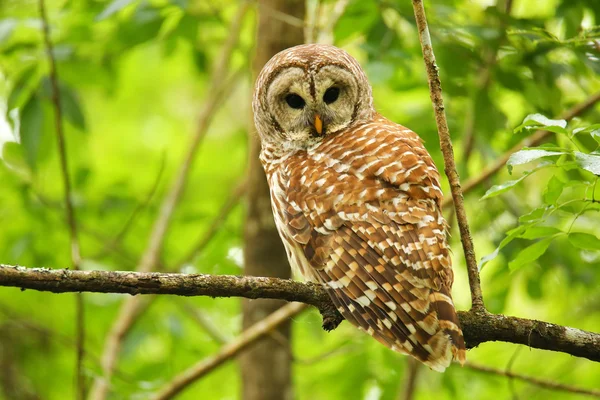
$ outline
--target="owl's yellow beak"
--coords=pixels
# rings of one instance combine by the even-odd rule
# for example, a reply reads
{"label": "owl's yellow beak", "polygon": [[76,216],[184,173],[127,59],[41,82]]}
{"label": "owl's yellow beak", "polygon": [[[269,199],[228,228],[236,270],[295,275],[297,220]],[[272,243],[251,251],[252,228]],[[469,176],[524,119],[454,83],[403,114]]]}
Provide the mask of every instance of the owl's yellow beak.
{"label": "owl's yellow beak", "polygon": [[314,125],[316,130],[319,135],[322,134],[323,130],[323,123],[321,118],[319,115],[315,114],[315,116]]}

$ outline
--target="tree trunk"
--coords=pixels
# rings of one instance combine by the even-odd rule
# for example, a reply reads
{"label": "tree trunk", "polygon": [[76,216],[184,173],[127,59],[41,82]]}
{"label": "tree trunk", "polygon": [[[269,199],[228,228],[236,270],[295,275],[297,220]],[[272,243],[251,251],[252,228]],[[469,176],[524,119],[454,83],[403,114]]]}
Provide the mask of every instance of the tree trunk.
{"label": "tree trunk", "polygon": [[[245,271],[247,275],[290,278],[290,270],[285,252],[273,220],[267,183],[263,169],[258,158],[260,145],[256,134],[249,133],[248,192],[248,204],[245,228]],[[240,357],[242,380],[242,400],[272,400],[293,399],[291,373],[290,322],[282,325],[270,336],[258,342]],[[266,62],[276,53],[286,48],[303,43],[303,28],[290,25],[274,17],[279,12],[304,20],[305,8],[304,0],[259,0],[256,54],[253,65],[253,73],[255,78]],[[243,300],[243,325],[244,329],[267,316],[286,303],[276,300]]]}

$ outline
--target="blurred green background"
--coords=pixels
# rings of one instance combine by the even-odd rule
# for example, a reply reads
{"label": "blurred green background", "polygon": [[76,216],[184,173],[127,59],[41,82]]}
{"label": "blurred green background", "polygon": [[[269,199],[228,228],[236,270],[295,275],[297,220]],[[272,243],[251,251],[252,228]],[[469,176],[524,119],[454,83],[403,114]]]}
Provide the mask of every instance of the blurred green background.
{"label": "blurred green background", "polygon": [[[211,95],[213,67],[230,31],[229,23],[241,4],[235,1],[189,0],[48,0],[47,9],[59,76],[74,200],[82,243],[83,269],[134,270],[162,201],[196,130],[200,109]],[[425,2],[461,179],[469,179],[535,130],[528,127],[513,132],[530,113],[558,117],[600,89],[600,0],[433,0]],[[550,136],[547,145],[568,153],[544,159],[549,165],[509,189],[480,200],[489,187],[522,177],[540,162],[502,170],[465,196],[478,259],[493,253],[511,229],[525,226],[481,271],[483,293],[488,310],[600,332],[600,254],[597,176],[600,171],[580,166],[575,150],[597,159],[600,107],[593,107]],[[2,0],[0,8],[0,263],[33,267],[67,268],[70,264],[69,237],[65,221],[48,70],[36,0]],[[231,83],[202,142],[159,260],[165,270],[214,274],[242,274],[244,202],[233,208],[208,244],[190,259],[186,256],[211,225],[246,173],[248,135],[256,134],[251,122],[252,61],[258,8],[253,4],[245,17],[226,75]],[[307,1],[307,33],[330,33],[334,43],[350,52],[363,65],[373,86],[376,109],[388,118],[419,132],[441,171],[443,166],[411,1],[349,1],[333,29],[320,22],[333,12],[336,1]],[[240,300],[162,296],[152,303],[127,334],[112,383],[111,399],[144,399],[191,364],[216,352],[221,346],[193,316],[197,311],[226,339],[233,339],[241,330]],[[74,296],[0,288],[0,399],[73,399],[74,339]],[[293,319],[293,380],[296,399],[401,399],[408,359],[390,351],[345,323],[331,333],[322,332],[320,315],[313,309]],[[600,389],[600,364],[579,357],[492,341],[467,352],[472,362],[577,386]],[[414,399],[575,399],[581,397],[453,365],[444,375],[422,368],[417,377]],[[86,375],[90,381],[102,374],[99,361],[105,338],[124,295],[86,294]],[[203,378],[178,397],[182,399],[237,399],[240,392],[239,367],[232,361]],[[469,309],[470,297],[458,232],[453,222],[455,281],[453,293],[458,310]],[[273,18],[298,20],[273,12]]]}

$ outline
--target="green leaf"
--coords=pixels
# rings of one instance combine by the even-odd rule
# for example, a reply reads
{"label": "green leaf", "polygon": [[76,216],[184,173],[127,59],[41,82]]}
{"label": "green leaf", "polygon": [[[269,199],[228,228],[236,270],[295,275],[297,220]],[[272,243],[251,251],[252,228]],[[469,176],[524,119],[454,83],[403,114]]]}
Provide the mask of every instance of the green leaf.
{"label": "green leaf", "polygon": [[32,96],[21,111],[20,134],[20,142],[23,147],[26,161],[32,169],[35,170],[38,159],[44,121],[44,113],[41,101],[38,96]]}
{"label": "green leaf", "polygon": [[25,169],[28,167],[24,159],[23,150],[22,146],[15,142],[6,142],[2,147],[2,158],[7,165],[12,168]]}
{"label": "green leaf", "polygon": [[513,271],[520,268],[525,265],[533,262],[546,252],[547,249],[554,238],[554,236],[550,236],[536,242],[520,251],[516,257],[511,261],[509,263],[509,269]]}
{"label": "green leaf", "polygon": [[580,249],[589,250],[600,250],[600,239],[594,235],[586,233],[580,232],[573,232],[568,234],[568,238],[569,242],[575,247]]}
{"label": "green leaf", "polygon": [[175,6],[165,7],[162,12],[164,19],[160,29],[158,33],[158,38],[164,39],[170,35],[176,28],[186,13],[179,7]]}
{"label": "green leaf", "polygon": [[562,155],[568,153],[563,151],[552,151],[537,149],[525,149],[512,154],[507,162],[507,166],[512,166],[525,164],[541,158]]}
{"label": "green leaf", "polygon": [[497,196],[503,193],[508,191],[528,176],[529,175],[525,175],[520,178],[516,180],[507,181],[501,184],[492,186],[491,188],[487,190],[485,194],[479,199],[482,200]]}
{"label": "green leaf", "polygon": [[479,270],[481,270],[485,264],[492,260],[496,258],[499,253],[499,251],[503,248],[513,240],[523,233],[527,228],[527,226],[523,225],[515,228],[507,232],[507,236],[502,240],[497,248],[491,253],[481,258],[480,262],[478,266]]}
{"label": "green leaf", "polygon": [[544,202],[548,204],[555,204],[562,193],[564,186],[563,182],[554,175],[549,181],[547,186],[544,192],[543,197]]}
{"label": "green leaf", "polygon": [[110,17],[111,16],[135,1],[137,0],[114,0],[96,17],[96,21],[100,21]]}
{"label": "green leaf", "polygon": [[592,154],[587,154],[576,151],[574,152],[577,163],[579,167],[592,173],[600,177],[600,154],[590,153]]}
{"label": "green leaf", "polygon": [[515,133],[524,130],[522,129],[542,128],[553,132],[566,134],[568,133],[566,129],[567,123],[565,120],[556,120],[550,119],[540,114],[531,114],[526,117],[521,125],[517,126],[514,130]]}
{"label": "green leaf", "polygon": [[544,163],[530,171],[526,171],[519,179],[507,181],[501,184],[492,186],[484,195],[480,200],[483,200],[488,198],[497,196],[509,190],[530,175],[539,170],[553,165],[550,163]]}
{"label": "green leaf", "polygon": [[22,107],[30,98],[35,87],[37,87],[39,79],[37,72],[37,68],[34,64],[30,66],[26,67],[21,71],[19,76],[16,80],[8,97],[7,104],[7,109],[8,111],[13,109]]}
{"label": "green leaf", "polygon": [[529,226],[524,233],[520,234],[519,237],[520,238],[532,240],[554,235],[562,232],[560,230],[554,227],[546,226]]}
{"label": "green leaf", "polygon": [[530,223],[538,221],[542,218],[547,210],[548,209],[553,207],[549,206],[551,207],[546,206],[542,206],[535,209],[526,214],[525,214],[520,217],[519,218],[519,222],[523,224],[528,223]]}
{"label": "green leaf", "polygon": [[65,85],[60,85],[60,93],[62,110],[66,119],[70,122],[76,127],[81,130],[86,130],[86,124],[85,117],[82,110],[79,100],[75,92],[69,87]]}
{"label": "green leaf", "polygon": [[540,114],[531,114],[526,117],[524,121],[526,123],[537,123],[540,125],[548,127],[553,126],[557,126],[562,128],[566,128],[567,124],[566,120],[561,119],[553,120],[555,119],[550,119]]}
{"label": "green leaf", "polygon": [[600,124],[592,124],[592,125],[584,127],[577,128],[573,130],[572,134],[573,136],[579,134],[585,133],[589,134],[598,142],[600,142]]}

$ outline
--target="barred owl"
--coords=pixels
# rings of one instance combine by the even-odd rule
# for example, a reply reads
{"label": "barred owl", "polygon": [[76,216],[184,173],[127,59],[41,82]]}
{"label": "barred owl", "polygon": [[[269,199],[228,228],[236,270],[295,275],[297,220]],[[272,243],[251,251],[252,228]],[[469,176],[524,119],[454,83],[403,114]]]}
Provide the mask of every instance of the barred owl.
{"label": "barred owl", "polygon": [[453,359],[465,362],[464,340],[451,295],[453,276],[447,238],[447,226],[441,211],[442,194],[438,171],[418,135],[407,128],[389,121],[374,110],[371,88],[358,62],[344,51],[332,46],[310,44],[293,47],[278,53],[265,66],[258,77],[253,98],[253,113],[262,148],[260,157],[268,179],[274,218],[292,268],[306,279],[324,284],[334,304],[345,319],[393,350],[410,355],[437,371],[444,371]]}

